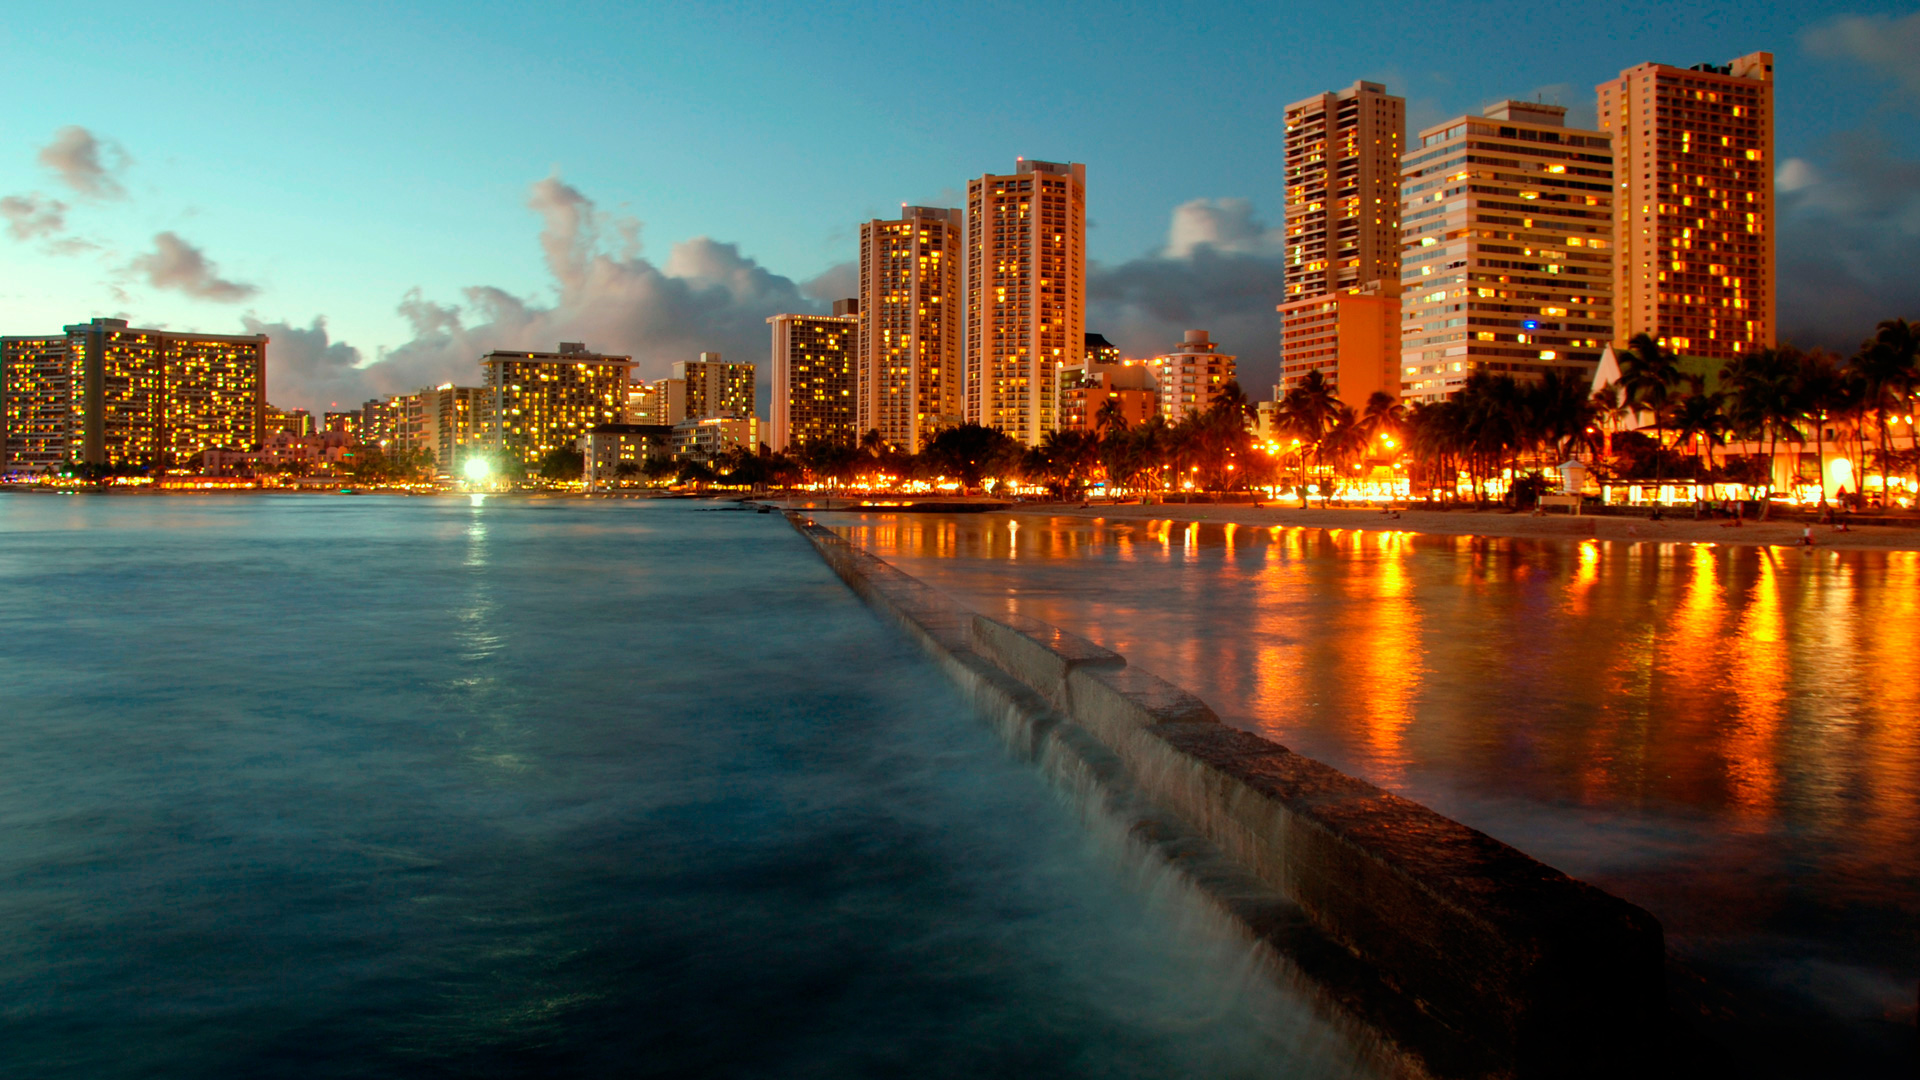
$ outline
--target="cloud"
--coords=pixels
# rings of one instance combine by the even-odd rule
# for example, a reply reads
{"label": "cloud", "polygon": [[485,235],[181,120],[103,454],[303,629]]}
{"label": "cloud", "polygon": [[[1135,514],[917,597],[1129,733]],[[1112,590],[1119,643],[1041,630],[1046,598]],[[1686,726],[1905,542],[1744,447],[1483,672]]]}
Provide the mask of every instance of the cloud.
{"label": "cloud", "polygon": [[199,249],[169,230],[154,236],[155,250],[134,260],[127,269],[144,275],[149,284],[157,288],[174,290],[201,299],[229,303],[247,299],[258,292],[258,286],[220,278],[214,263]]}
{"label": "cloud", "polygon": [[1920,65],[1915,59],[1920,53],[1920,11],[1897,18],[1885,16],[1842,16],[1808,29],[1802,34],[1802,45],[1816,58],[1856,63],[1881,76],[1898,82],[1909,93],[1920,94]]}
{"label": "cloud", "polygon": [[803,294],[815,300],[827,303],[859,296],[859,265],[857,260],[851,260],[834,266],[799,285]]}
{"label": "cloud", "polygon": [[767,271],[733,245],[701,236],[674,246],[661,266],[640,255],[638,221],[606,218],[586,195],[554,175],[530,185],[527,205],[541,220],[538,242],[555,290],[551,302],[519,296],[492,285],[465,288],[459,303],[441,302],[414,289],[402,297],[397,309],[408,321],[413,337],[362,366],[344,363],[347,346],[314,337],[310,327],[283,369],[278,338],[269,348],[269,396],[278,406],[324,407],[325,400],[354,401],[451,382],[476,386],[480,377],[478,358],[494,349],[551,350],[561,341],[580,341],[596,351],[634,356],[636,379],[665,377],[673,360],[692,360],[700,351],[715,351],[759,364],[763,413],[770,314],[821,311],[824,305],[804,294],[792,280]]}
{"label": "cloud", "polygon": [[16,240],[25,241],[41,237],[52,237],[64,229],[67,206],[57,200],[44,198],[36,193],[32,195],[0,197],[0,219],[5,219],[7,232]]}
{"label": "cloud", "polygon": [[1202,199],[1188,201],[1175,208],[1163,256],[1176,259],[1188,258],[1204,246],[1223,253],[1250,254],[1277,254],[1284,249],[1284,230],[1280,227],[1269,228],[1255,216],[1252,203],[1244,198]]}
{"label": "cloud", "polygon": [[282,407],[307,407],[316,414],[337,404],[340,409],[357,408],[371,395],[365,374],[361,369],[362,353],[351,345],[331,339],[325,318],[317,315],[306,328],[282,321],[269,323],[250,316],[243,319],[247,334],[268,334],[269,400]]}
{"label": "cloud", "polygon": [[1159,252],[1113,266],[1092,265],[1088,280],[1087,331],[1102,333],[1130,358],[1160,354],[1179,342],[1185,329],[1206,329],[1226,352],[1236,354],[1239,381],[1252,398],[1267,397],[1278,372],[1278,323],[1274,308],[1284,291],[1284,266],[1277,229],[1265,227],[1242,199],[1195,200],[1174,209],[1166,246]]}
{"label": "cloud", "polygon": [[132,161],[118,143],[98,139],[84,127],[71,125],[59,129],[52,142],[39,151],[38,160],[53,171],[60,180],[75,191],[90,198],[122,198],[126,192],[116,177]]}
{"label": "cloud", "polygon": [[1779,336],[1802,346],[1821,346],[1850,353],[1883,318],[1920,318],[1920,281],[1911,273],[1912,252],[1920,243],[1920,162],[1892,156],[1880,136],[1856,132],[1834,137],[1820,166],[1799,157],[1783,161],[1776,175],[1779,282]]}

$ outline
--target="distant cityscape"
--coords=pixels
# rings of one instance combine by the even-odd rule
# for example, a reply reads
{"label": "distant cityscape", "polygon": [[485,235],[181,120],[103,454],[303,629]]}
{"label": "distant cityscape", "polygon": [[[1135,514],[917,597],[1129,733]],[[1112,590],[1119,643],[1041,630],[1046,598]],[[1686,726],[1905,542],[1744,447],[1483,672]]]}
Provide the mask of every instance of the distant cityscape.
{"label": "distant cityscape", "polygon": [[[880,446],[914,456],[944,430],[978,424],[1031,449],[1059,433],[1188,421],[1238,391],[1236,357],[1199,327],[1155,356],[1128,357],[1085,323],[1087,166],[1020,158],[1011,170],[968,180],[963,208],[913,206],[859,226],[858,295],[834,303],[830,314],[770,312],[769,398],[761,421],[754,364],[711,352],[673,362],[667,378],[634,380],[634,358],[562,342],[551,352],[493,351],[477,358],[477,385],[439,385],[319,415],[269,405],[267,338],[142,329],[108,317],[3,341],[5,438],[0,468],[9,479],[270,475],[292,487],[372,469],[428,482],[551,473],[555,455],[580,455],[573,474],[592,487],[653,461],[710,461],[730,453],[795,453],[812,444]],[[1775,345],[1773,54],[1757,51],[1717,65],[1638,64],[1596,89],[1597,130],[1566,127],[1565,107],[1510,99],[1409,134],[1404,100],[1373,81],[1299,100],[1284,111],[1286,294],[1276,297],[1280,382],[1245,410],[1254,439],[1278,439],[1288,393],[1311,384],[1351,411],[1446,401],[1477,375],[1585,384],[1642,334],[1676,357],[1714,365]]]}

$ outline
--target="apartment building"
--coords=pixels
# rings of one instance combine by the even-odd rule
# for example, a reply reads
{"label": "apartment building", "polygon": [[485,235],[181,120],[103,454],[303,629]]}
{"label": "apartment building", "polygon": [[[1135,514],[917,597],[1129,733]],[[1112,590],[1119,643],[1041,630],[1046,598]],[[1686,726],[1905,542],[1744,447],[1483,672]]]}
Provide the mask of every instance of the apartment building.
{"label": "apartment building", "polygon": [[777,452],[819,441],[839,441],[851,444],[857,440],[856,422],[855,369],[861,326],[857,299],[835,302],[833,315],[778,314],[767,319],[772,333],[769,426],[769,447]]}
{"label": "apartment building", "polygon": [[860,322],[858,391],[860,432],[877,431],[885,442],[905,452],[918,452],[938,429],[958,423],[962,412],[960,272],[965,217],[959,209],[904,206],[898,219],[876,219],[863,224],[860,231]]}
{"label": "apartment building", "polygon": [[564,342],[556,352],[493,351],[482,357],[485,444],[490,451],[532,469],[552,450],[573,446],[581,435],[597,425],[621,422],[626,407],[631,357],[590,352],[583,343]]}

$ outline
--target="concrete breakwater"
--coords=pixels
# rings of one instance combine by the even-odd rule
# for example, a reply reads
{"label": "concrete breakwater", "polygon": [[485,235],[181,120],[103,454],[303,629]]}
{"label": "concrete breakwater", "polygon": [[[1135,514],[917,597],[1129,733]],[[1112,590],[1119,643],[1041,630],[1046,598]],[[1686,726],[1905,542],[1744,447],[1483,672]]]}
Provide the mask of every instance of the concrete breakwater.
{"label": "concrete breakwater", "polygon": [[1638,1073],[1654,1052],[1665,1011],[1660,924],[1643,910],[1562,874],[1466,826],[1218,720],[1206,703],[1095,644],[1035,620],[979,615],[796,514],[788,516],[854,591],[919,639],[1017,748],[1127,822],[1130,830],[1271,953],[1283,972],[1309,986],[1342,1017],[1383,1037],[1393,1070],[1412,1075],[1594,1076]]}

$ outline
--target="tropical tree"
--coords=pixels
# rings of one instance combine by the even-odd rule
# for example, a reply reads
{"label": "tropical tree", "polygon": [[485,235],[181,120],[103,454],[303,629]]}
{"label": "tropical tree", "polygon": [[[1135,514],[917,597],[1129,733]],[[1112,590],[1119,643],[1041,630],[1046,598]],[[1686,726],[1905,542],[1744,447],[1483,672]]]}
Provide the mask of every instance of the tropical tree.
{"label": "tropical tree", "polygon": [[[1675,355],[1657,342],[1650,334],[1642,333],[1632,338],[1628,349],[1619,354],[1621,362],[1621,384],[1629,402],[1651,415],[1657,448],[1665,446],[1663,416],[1671,398],[1672,390],[1683,378]],[[1656,479],[1659,479],[1660,457],[1656,455]]]}
{"label": "tropical tree", "polygon": [[932,463],[946,474],[959,479],[965,492],[977,489],[989,471],[996,471],[1017,464],[1021,450],[1019,444],[1003,432],[975,424],[964,424],[941,431],[929,443],[926,452]]}
{"label": "tropical tree", "polygon": [[[1853,366],[1858,373],[1865,409],[1874,415],[1879,450],[1878,461],[1883,478],[1889,477],[1892,471],[1890,420],[1892,416],[1911,413],[1911,399],[1920,381],[1920,371],[1916,370],[1916,349],[1920,346],[1915,325],[1902,318],[1882,321],[1853,359]],[[1910,426],[1916,450],[1920,450],[1920,430]],[[1916,481],[1920,483],[1920,464],[1916,464]],[[1883,491],[1890,491],[1883,479]]]}
{"label": "tropical tree", "polygon": [[1767,516],[1774,487],[1778,443],[1783,436],[1795,442],[1803,440],[1796,423],[1803,414],[1797,385],[1800,363],[1799,351],[1789,347],[1753,350],[1726,365],[1722,372],[1722,380],[1729,393],[1728,414],[1735,431],[1767,444],[1767,502],[1762,505],[1762,517]]}

